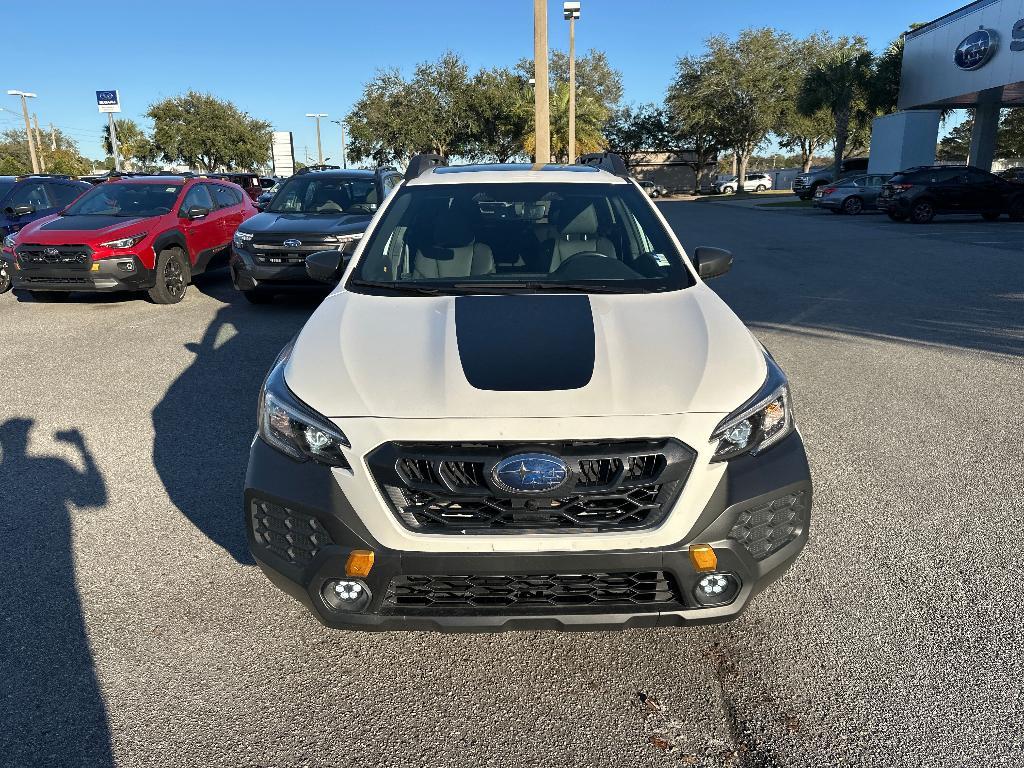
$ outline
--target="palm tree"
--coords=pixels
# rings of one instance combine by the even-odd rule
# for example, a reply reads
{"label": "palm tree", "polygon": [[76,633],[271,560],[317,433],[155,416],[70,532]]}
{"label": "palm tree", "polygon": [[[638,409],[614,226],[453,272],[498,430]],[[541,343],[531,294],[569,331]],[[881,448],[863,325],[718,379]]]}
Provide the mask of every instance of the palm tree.
{"label": "palm tree", "polygon": [[855,101],[867,84],[871,75],[873,59],[872,54],[858,45],[847,44],[836,48],[823,56],[821,60],[807,75],[802,85],[797,104],[798,110],[809,117],[822,108],[828,109],[835,119],[836,128],[835,139],[835,165],[832,178],[838,178],[841,170],[841,164],[849,136],[850,121]]}

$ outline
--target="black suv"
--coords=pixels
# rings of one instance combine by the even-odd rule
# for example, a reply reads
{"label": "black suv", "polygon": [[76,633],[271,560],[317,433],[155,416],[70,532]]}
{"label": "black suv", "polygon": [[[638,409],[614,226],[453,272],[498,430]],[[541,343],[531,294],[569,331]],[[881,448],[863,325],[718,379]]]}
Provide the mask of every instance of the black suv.
{"label": "black suv", "polygon": [[307,276],[304,258],[312,252],[337,249],[350,253],[365,231],[377,208],[402,179],[401,173],[391,168],[375,170],[316,170],[304,169],[282,183],[279,190],[259,214],[245,221],[235,233],[232,244],[230,266],[234,286],[252,303],[266,303],[278,292],[321,285]]}
{"label": "black suv", "polygon": [[985,220],[994,221],[1006,212],[1015,221],[1024,220],[1024,185],[1010,181],[978,168],[967,166],[919,166],[902,171],[894,176],[882,188],[877,204],[894,221],[910,220],[915,223],[928,223],[937,214],[962,213],[980,214]]}

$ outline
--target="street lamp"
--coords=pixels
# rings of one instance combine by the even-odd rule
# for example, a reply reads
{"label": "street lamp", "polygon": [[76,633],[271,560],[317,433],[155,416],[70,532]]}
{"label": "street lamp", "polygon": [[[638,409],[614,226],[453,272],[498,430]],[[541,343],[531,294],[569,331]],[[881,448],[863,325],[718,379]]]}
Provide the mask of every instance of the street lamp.
{"label": "street lamp", "polygon": [[38,94],[17,90],[8,90],[6,94],[20,97],[28,142],[33,173],[38,174],[40,169],[32,134],[32,130],[29,118],[29,113],[27,107],[27,98],[36,98]]}
{"label": "street lamp", "polygon": [[316,122],[317,142],[318,160],[318,164],[323,165],[323,159],[321,143],[320,118],[327,117],[327,113],[307,113],[305,117],[315,118]]}
{"label": "street lamp", "polygon": [[575,129],[576,115],[575,53],[575,21],[580,18],[580,2],[563,2],[563,15],[565,20],[569,21],[570,38],[569,47],[569,93],[568,116],[568,163],[574,163],[576,158],[576,133]]}
{"label": "street lamp", "polygon": [[338,125],[341,131],[342,167],[347,169],[346,147],[345,136],[344,120],[332,120],[331,122]]}

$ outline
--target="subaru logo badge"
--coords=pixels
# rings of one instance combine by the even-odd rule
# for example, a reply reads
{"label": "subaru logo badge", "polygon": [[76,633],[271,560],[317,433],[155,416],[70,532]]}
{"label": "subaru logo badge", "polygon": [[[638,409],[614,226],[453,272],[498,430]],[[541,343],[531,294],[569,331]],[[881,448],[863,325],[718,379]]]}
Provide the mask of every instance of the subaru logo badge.
{"label": "subaru logo badge", "polygon": [[49,247],[44,249],[43,253],[47,256],[53,257],[58,256],[60,252],[58,248],[53,247]]}
{"label": "subaru logo badge", "polygon": [[301,246],[302,242],[299,240],[294,238],[283,240],[283,246],[290,248],[296,248]]}
{"label": "subaru logo badge", "polygon": [[984,28],[980,28],[959,42],[954,54],[954,64],[962,70],[970,71],[979,69],[987,63],[992,58],[996,51],[998,42],[998,37],[994,31]]}
{"label": "subaru logo badge", "polygon": [[563,460],[553,455],[536,453],[525,453],[508,457],[498,462],[491,471],[493,481],[498,488],[509,493],[537,493],[554,490],[564,484],[569,476],[568,466]]}

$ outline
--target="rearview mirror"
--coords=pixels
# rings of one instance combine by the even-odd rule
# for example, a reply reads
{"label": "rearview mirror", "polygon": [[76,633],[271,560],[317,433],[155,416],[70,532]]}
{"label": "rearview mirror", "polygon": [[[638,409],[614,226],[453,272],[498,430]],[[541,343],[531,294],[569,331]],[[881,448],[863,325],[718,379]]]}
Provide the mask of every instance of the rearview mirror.
{"label": "rearview mirror", "polygon": [[197,220],[206,217],[210,212],[209,208],[198,206],[191,206],[186,213],[186,218],[190,220]]}
{"label": "rearview mirror", "polygon": [[719,248],[702,246],[695,249],[694,256],[699,276],[703,279],[709,279],[720,276],[728,272],[732,266],[733,258],[731,251]]}
{"label": "rearview mirror", "polygon": [[343,254],[337,250],[326,250],[313,253],[307,256],[305,260],[306,270],[310,278],[321,282],[330,283],[336,283],[341,276],[343,261]]}

